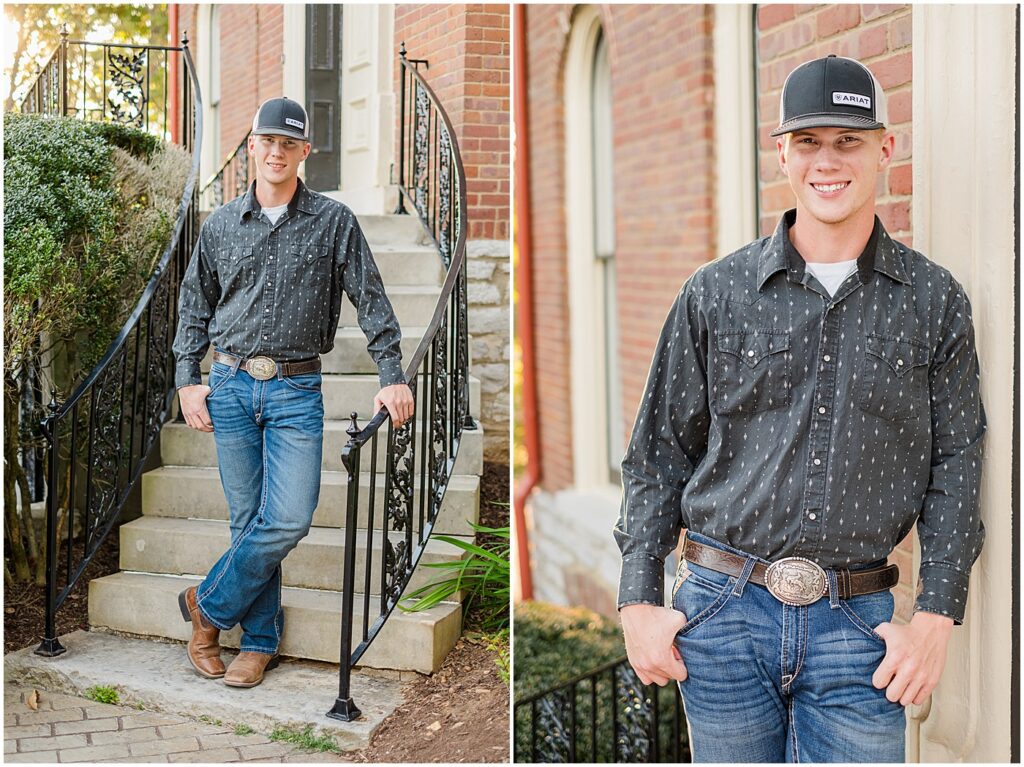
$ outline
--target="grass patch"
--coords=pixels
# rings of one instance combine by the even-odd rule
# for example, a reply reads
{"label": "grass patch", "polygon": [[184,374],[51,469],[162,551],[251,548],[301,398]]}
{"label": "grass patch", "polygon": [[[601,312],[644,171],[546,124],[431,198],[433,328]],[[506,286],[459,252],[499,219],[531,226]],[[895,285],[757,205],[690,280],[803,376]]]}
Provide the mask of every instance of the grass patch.
{"label": "grass patch", "polygon": [[237,724],[234,729],[234,734],[239,736],[243,735],[247,735],[255,733],[255,729],[248,725],[249,724]]}
{"label": "grass patch", "polygon": [[314,751],[328,751],[340,753],[341,749],[333,738],[322,731],[319,735],[313,733],[313,724],[308,724],[301,731],[296,729],[282,726],[277,726],[269,735],[270,740],[290,743],[304,749]]}
{"label": "grass patch", "polygon": [[198,717],[198,721],[208,724],[218,726],[222,726],[222,721],[205,714]]}
{"label": "grass patch", "polygon": [[96,702],[106,704],[119,704],[119,692],[115,687],[98,685],[88,688],[85,692],[86,697]]}

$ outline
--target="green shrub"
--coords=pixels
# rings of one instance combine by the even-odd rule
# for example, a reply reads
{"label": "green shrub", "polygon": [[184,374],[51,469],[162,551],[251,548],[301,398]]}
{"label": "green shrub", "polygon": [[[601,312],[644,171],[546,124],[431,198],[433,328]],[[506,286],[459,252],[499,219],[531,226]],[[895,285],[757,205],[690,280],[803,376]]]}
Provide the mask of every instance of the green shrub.
{"label": "green shrub", "polygon": [[[43,443],[38,424],[47,411],[39,406],[30,411],[17,406],[26,399],[28,367],[39,367],[56,388],[58,400],[65,400],[100,360],[135,305],[167,244],[191,165],[191,156],[181,148],[161,143],[154,136],[121,126],[54,117],[6,113],[4,117],[4,400],[14,417],[5,418],[5,550],[11,554],[4,567],[8,582],[45,581],[45,542],[33,534],[26,475],[20,462],[26,451]],[[67,508],[66,488],[61,486],[58,508]],[[21,506],[16,503],[16,485],[21,488]],[[81,408],[79,418],[89,415]]]}
{"label": "green shrub", "polygon": [[514,613],[514,653],[515,697],[519,699],[564,682],[625,654],[619,623],[583,607],[565,607],[539,602],[523,602],[516,605]]}

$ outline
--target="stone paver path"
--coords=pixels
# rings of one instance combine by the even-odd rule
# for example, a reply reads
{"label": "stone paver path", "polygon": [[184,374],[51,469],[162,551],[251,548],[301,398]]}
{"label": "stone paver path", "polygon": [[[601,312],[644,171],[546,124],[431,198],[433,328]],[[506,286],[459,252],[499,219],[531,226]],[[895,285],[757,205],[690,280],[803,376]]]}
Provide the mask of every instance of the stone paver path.
{"label": "stone paver path", "polygon": [[33,688],[5,684],[4,727],[4,762],[274,762],[299,763],[348,761],[339,754],[328,752],[308,752],[289,744],[272,741],[264,734],[236,735],[233,727],[201,722],[180,716],[116,705],[101,704],[85,698],[39,690],[38,710],[34,710],[26,703]]}

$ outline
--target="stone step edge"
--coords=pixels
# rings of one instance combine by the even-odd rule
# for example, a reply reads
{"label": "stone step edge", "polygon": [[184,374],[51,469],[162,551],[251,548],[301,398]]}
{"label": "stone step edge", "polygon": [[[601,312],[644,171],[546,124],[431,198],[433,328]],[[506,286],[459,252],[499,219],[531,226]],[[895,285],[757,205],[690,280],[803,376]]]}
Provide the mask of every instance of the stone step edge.
{"label": "stone step edge", "polygon": [[[101,578],[106,578],[122,574],[130,576],[143,576],[151,578],[180,579],[195,582],[200,582],[205,578],[205,574],[187,574],[159,573],[125,569],[121,569],[117,572]],[[340,605],[344,592],[339,590],[327,589],[317,589],[308,587],[292,586],[282,586],[282,591],[303,592],[312,592],[318,595],[327,595],[336,596],[340,611]],[[353,592],[354,606],[360,606],[366,595],[362,592]],[[441,600],[438,605],[453,607],[459,606],[460,602],[452,600]],[[406,614],[396,607],[392,614],[404,616],[417,614],[413,613]],[[164,637],[160,638],[168,642],[179,643],[180,640]],[[379,594],[371,594],[370,604],[379,599]],[[151,635],[134,635],[143,638],[147,638]],[[112,633],[114,630],[102,628],[102,630]]]}

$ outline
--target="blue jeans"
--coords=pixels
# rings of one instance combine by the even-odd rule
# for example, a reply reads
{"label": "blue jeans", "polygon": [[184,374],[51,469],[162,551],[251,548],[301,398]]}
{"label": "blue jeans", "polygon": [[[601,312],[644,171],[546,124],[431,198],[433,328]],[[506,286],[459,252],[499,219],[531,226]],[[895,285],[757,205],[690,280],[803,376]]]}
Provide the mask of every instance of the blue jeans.
{"label": "blue jeans", "polygon": [[324,415],[320,372],[285,377],[280,374],[266,381],[254,379],[243,369],[216,362],[211,367],[207,405],[214,428],[219,471],[230,513],[231,546],[211,568],[197,591],[197,603],[203,615],[216,627],[227,630],[240,623],[242,631],[241,650],[272,654],[278,651],[284,626],[281,604],[281,561],[308,532],[319,499]]}
{"label": "blue jeans", "polygon": [[[844,599],[824,597],[805,607],[783,605],[764,587],[747,581],[754,562],[766,562],[698,534],[686,533],[695,541],[748,558],[741,576],[728,576],[689,562],[680,572],[673,587],[673,607],[685,613],[687,621],[674,640],[688,670],[688,678],[679,685],[690,727],[693,762],[904,762],[905,715],[902,705],[886,700],[885,691],[874,688],[870,678],[885,655],[885,642],[872,628],[893,618],[894,602],[890,590]],[[835,593],[834,574],[830,574],[830,593]],[[885,562],[873,562],[863,567],[877,567]]]}

